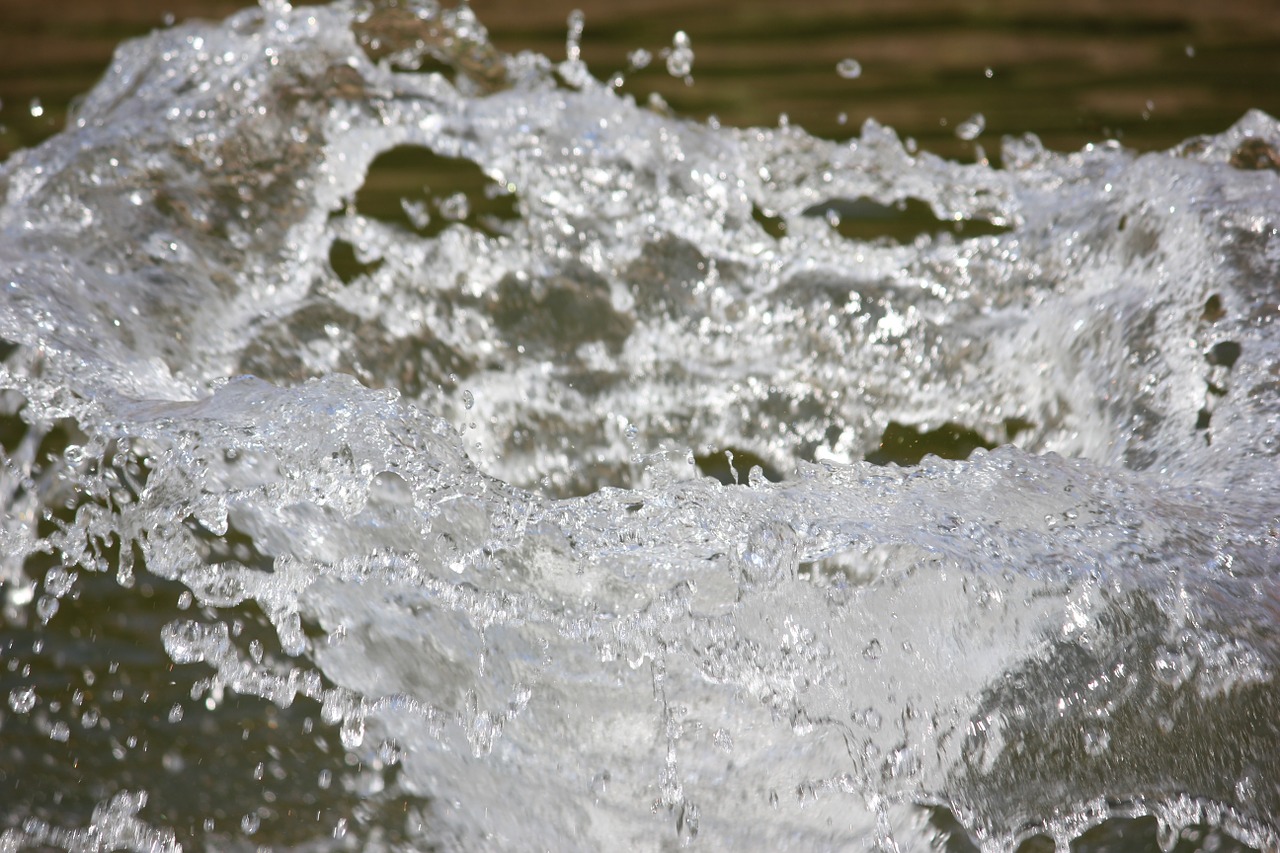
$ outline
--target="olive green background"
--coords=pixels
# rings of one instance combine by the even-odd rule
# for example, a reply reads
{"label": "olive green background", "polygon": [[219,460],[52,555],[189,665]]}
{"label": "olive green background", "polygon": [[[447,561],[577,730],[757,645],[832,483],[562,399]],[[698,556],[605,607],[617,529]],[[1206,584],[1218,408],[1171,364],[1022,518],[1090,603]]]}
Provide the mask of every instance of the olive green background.
{"label": "olive green background", "polygon": [[[994,154],[1000,135],[1037,132],[1048,146],[1061,150],[1112,137],[1141,150],[1166,147],[1195,134],[1221,131],[1251,107],[1280,113],[1280,0],[1065,0],[1045,3],[1028,0],[604,0],[475,0],[472,6],[500,49],[531,49],[562,59],[567,15],[576,7],[587,14],[582,54],[598,78],[626,68],[628,52],[642,46],[657,55],[679,28],[689,33],[695,52],[693,87],[668,76],[659,57],[648,69],[629,76],[626,89],[641,98],[658,91],[679,113],[741,126],[775,124],[781,113],[820,136],[851,136],[871,116],[940,154],[968,159],[975,146],[954,136],[954,126],[976,112],[985,115],[987,130],[976,142]],[[247,4],[232,0],[0,0],[0,158],[61,128],[68,103],[100,78],[118,41],[188,17],[220,18]],[[860,78],[848,80],[835,73],[836,62],[853,56],[864,66]],[[32,100],[39,99],[43,114],[32,116]]]}

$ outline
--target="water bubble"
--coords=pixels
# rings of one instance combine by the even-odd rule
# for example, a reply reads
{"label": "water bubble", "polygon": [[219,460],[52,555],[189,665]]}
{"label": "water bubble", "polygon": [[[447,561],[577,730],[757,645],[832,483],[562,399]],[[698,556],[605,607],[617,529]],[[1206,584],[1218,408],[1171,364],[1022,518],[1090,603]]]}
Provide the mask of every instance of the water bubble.
{"label": "water bubble", "polygon": [[881,657],[882,649],[879,639],[873,638],[869,642],[864,648],[862,653],[865,658],[869,660],[877,660]]}
{"label": "water bubble", "polygon": [[63,721],[58,721],[50,728],[49,736],[52,740],[65,743],[69,739],[70,731],[69,725]]}
{"label": "water bubble", "polygon": [[171,724],[175,724],[181,722],[184,716],[184,710],[181,704],[175,703],[171,708],[168,714],[168,720]]}
{"label": "water bubble", "polygon": [[862,66],[858,60],[851,58],[846,58],[839,61],[836,66],[836,70],[839,76],[845,79],[855,79],[861,76],[862,72]]}
{"label": "water bubble", "polygon": [[317,786],[322,789],[329,789],[332,783],[332,772],[328,769],[323,769],[318,773]]}
{"label": "water bubble", "polygon": [[955,132],[956,136],[963,140],[970,141],[976,139],[985,129],[986,124],[984,115],[980,113],[976,113],[971,116],[957,125]]}
{"label": "water bubble", "polygon": [[258,831],[261,825],[261,819],[258,814],[254,812],[250,812],[243,816],[241,822],[241,830],[247,835],[253,835]]}
{"label": "water bubble", "polygon": [[629,66],[632,70],[640,70],[645,68],[652,63],[653,57],[651,52],[642,48],[638,48],[630,52],[627,57]]}

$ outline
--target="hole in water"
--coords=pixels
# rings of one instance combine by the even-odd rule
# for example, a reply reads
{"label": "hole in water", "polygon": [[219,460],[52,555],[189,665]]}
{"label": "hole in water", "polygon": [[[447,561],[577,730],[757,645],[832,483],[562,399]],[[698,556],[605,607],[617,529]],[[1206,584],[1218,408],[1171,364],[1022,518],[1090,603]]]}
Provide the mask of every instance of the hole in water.
{"label": "hole in water", "polygon": [[437,235],[452,224],[460,223],[493,236],[507,231],[506,223],[518,218],[514,194],[484,174],[478,165],[467,159],[442,156],[422,146],[400,146],[383,153],[374,160],[355,199],[356,210],[363,215],[428,237]]}
{"label": "hole in water", "polygon": [[939,219],[928,204],[917,199],[907,199],[892,205],[884,205],[864,197],[854,199],[832,199],[807,208],[802,215],[825,218],[839,234],[847,239],[869,242],[886,238],[899,243],[910,243],[922,235],[934,235],[946,233],[965,238],[1007,233],[1010,229],[979,220],[950,221]]}
{"label": "hole in water", "polygon": [[357,278],[372,273],[382,266],[382,260],[377,260],[370,263],[363,263],[359,260],[354,245],[344,240],[337,239],[332,242],[329,258],[330,266],[337,277],[345,284],[349,284]]}
{"label": "hole in water", "polygon": [[757,465],[768,480],[776,482],[784,478],[771,464],[752,452],[735,448],[729,448],[695,456],[695,464],[702,474],[713,478],[725,485],[748,484],[750,470]]}
{"label": "hole in water", "polygon": [[1231,370],[1241,354],[1241,345],[1233,341],[1225,341],[1214,345],[1209,351],[1206,357],[1210,364],[1223,366]]}
{"label": "hole in water", "polygon": [[756,205],[753,205],[752,214],[753,219],[774,239],[781,239],[786,233],[786,224],[776,213],[768,212]]}
{"label": "hole in water", "polygon": [[[866,455],[866,461],[878,465],[896,464],[906,466],[918,465],[925,455],[931,454],[944,459],[962,460],[968,458],[976,448],[992,449],[997,445],[975,431],[954,423],[948,422],[933,430],[924,431],[912,426],[891,421],[882,434],[879,450]],[[1023,431],[1032,427],[1031,423],[1021,419],[1007,419],[1005,423],[1006,440],[1011,440]]]}
{"label": "hole in water", "polygon": [[1216,322],[1224,317],[1226,313],[1222,305],[1222,300],[1218,294],[1212,294],[1207,300],[1204,307],[1202,315],[1203,320],[1210,323]]}

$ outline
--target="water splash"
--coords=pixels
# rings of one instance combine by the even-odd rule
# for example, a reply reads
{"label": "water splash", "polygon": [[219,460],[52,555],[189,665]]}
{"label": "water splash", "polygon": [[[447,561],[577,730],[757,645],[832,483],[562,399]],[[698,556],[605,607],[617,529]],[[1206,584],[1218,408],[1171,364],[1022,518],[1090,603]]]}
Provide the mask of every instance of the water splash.
{"label": "water splash", "polygon": [[[66,132],[9,160],[0,174],[0,333],[4,338],[6,621],[59,643],[80,591],[107,577],[126,601],[165,581],[187,596],[146,629],[164,664],[192,672],[187,703],[156,705],[167,731],[227,713],[228,695],[263,698],[273,714],[310,707],[351,764],[338,768],[363,810],[310,826],[247,786],[220,815],[185,814],[195,846],[235,840],[334,847],[386,837],[394,811],[407,843],[462,849],[692,845],[916,848],[933,836],[919,806],[947,807],[979,845],[1005,850],[1040,832],[1065,843],[1110,817],[1156,816],[1172,832],[1204,823],[1260,848],[1275,847],[1280,795],[1261,756],[1274,754],[1277,645],[1276,344],[1268,333],[1276,272],[1278,123],[1255,111],[1223,134],[1143,157],[1110,144],[1057,155],[1030,137],[1005,142],[1002,170],[915,153],[874,121],[843,143],[818,140],[798,128],[718,129],[646,109],[592,77],[580,57],[581,17],[571,20],[565,62],[497,52],[470,11],[423,3],[250,9],[221,24],[185,24],[125,46]],[[480,189],[433,195],[443,228],[391,221],[361,207],[362,188],[380,154],[414,149],[479,167]],[[5,683],[12,711],[57,744],[100,729],[103,713],[26,682]],[[125,846],[176,845],[176,834],[136,822],[146,803],[122,790],[88,824]],[[894,457],[889,437],[947,431],[974,437],[962,458]],[[18,804],[8,807],[6,844],[80,844]],[[928,211],[937,230],[850,237],[850,224],[880,222],[911,203]],[[277,754],[313,734],[311,716],[263,735]],[[679,33],[665,60],[676,77],[691,73],[692,49]],[[309,771],[300,803],[334,788],[329,768]],[[268,752],[252,779],[284,784],[286,763]],[[107,646],[83,681],[115,674]],[[124,767],[141,741],[107,745]],[[175,744],[164,773],[192,764]],[[729,486],[713,478],[713,459],[728,459]],[[956,221],[987,230],[966,238],[944,227]],[[506,219],[486,213],[500,196],[514,208]]]}

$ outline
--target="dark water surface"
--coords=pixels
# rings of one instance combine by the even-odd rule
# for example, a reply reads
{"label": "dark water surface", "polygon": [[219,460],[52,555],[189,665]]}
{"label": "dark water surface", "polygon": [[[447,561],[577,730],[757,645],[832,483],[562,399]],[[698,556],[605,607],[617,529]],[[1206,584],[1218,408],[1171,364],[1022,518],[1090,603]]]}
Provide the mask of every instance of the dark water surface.
{"label": "dark water surface", "polygon": [[[668,77],[660,61],[628,76],[627,91],[660,93],[677,113],[742,126],[773,126],[781,114],[823,138],[849,137],[870,116],[944,157],[972,157],[975,145],[955,138],[955,127],[976,113],[985,116],[985,130],[977,140],[991,155],[1001,135],[1035,133],[1052,149],[1068,150],[1112,137],[1137,150],[1163,149],[1196,134],[1221,131],[1251,107],[1274,113],[1280,108],[1280,3],[1268,0],[1186,3],[1169,0],[1111,3],[1094,0],[991,2],[920,0],[896,3],[807,0],[779,3],[758,0],[642,0],[526,3],[515,0],[482,0],[471,5],[499,49],[527,49],[562,58],[567,15],[576,8],[587,15],[581,55],[598,76],[627,68],[629,52],[640,47],[657,54],[680,29],[690,36],[696,57],[692,87]],[[140,0],[126,4],[0,0],[0,156],[37,142],[62,126],[68,104],[100,76],[116,43],[172,21],[223,17],[245,5],[225,0]],[[834,69],[845,58],[855,58],[863,69],[857,79],[843,79]]]}

